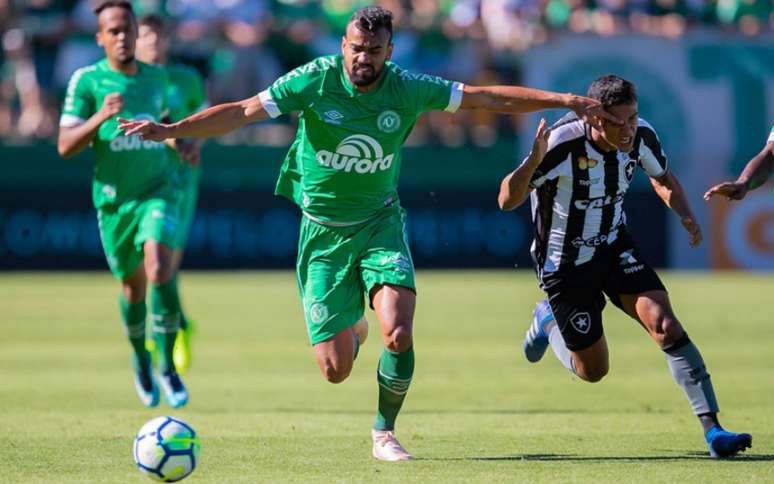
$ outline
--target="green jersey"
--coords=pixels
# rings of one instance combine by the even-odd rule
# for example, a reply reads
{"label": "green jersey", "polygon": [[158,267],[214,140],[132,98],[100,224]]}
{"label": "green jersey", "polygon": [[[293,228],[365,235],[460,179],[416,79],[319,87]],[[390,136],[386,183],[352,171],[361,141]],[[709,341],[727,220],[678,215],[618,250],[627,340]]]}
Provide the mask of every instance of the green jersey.
{"label": "green jersey", "polygon": [[194,69],[182,64],[171,64],[166,67],[169,82],[167,91],[169,111],[169,115],[172,121],[178,121],[207,107],[203,80],[199,73]]}
{"label": "green jersey", "polygon": [[123,109],[119,114],[101,124],[92,142],[95,155],[95,164],[92,189],[92,198],[96,208],[119,205],[125,201],[138,198],[169,182],[173,165],[163,143],[141,140],[138,135],[127,137],[118,129],[118,118],[160,121],[167,111],[167,76],[164,69],[139,62],[137,74],[129,76],[113,70],[105,58],[94,64],[77,70],[69,81],[60,122],[61,127],[74,127],[84,122],[100,109],[106,96],[112,93],[122,94],[124,104]]}
{"label": "green jersey", "polygon": [[434,110],[456,111],[461,105],[463,86],[435,76],[411,73],[388,61],[376,89],[366,93],[358,92],[348,79],[341,55],[319,58],[286,74],[259,95],[265,110],[272,117],[295,111],[300,113],[297,135],[285,159],[276,188],[276,193],[290,198],[313,220],[336,224],[350,224],[366,220],[376,215],[379,209],[398,202],[397,188],[401,161],[401,150],[417,119],[423,112]]}

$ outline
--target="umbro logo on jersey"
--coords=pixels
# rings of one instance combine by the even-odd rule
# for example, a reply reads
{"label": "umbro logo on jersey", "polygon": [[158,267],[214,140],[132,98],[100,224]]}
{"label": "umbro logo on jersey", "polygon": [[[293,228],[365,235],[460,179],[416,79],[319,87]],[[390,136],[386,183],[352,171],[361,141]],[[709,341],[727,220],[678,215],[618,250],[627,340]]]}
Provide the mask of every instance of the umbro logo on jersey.
{"label": "umbro logo on jersey", "polygon": [[373,138],[367,135],[357,134],[348,137],[341,141],[334,151],[321,150],[316,153],[316,159],[321,165],[349,173],[354,170],[358,174],[374,173],[378,170],[384,171],[390,168],[394,157],[394,154],[384,155],[382,146]]}
{"label": "umbro logo on jersey", "polygon": [[579,312],[570,317],[570,322],[575,330],[582,334],[586,334],[590,331],[591,325],[591,319],[589,313],[585,312]]}
{"label": "umbro logo on jersey", "polygon": [[584,157],[580,157],[577,159],[579,168],[582,170],[590,169],[595,167],[599,162],[598,160]]}
{"label": "umbro logo on jersey", "polygon": [[344,118],[344,115],[338,111],[334,110],[329,110],[323,114],[323,120],[329,123],[334,124],[340,124],[342,119]]}

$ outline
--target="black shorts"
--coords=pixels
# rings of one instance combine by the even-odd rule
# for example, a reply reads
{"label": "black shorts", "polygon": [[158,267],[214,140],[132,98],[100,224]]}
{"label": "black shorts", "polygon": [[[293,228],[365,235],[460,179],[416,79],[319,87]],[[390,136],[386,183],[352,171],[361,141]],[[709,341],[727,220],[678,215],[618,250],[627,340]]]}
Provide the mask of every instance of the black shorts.
{"label": "black shorts", "polygon": [[619,238],[588,262],[570,269],[552,273],[544,273],[541,281],[541,288],[547,293],[549,303],[568,349],[577,351],[590,347],[602,337],[603,331],[601,314],[606,302],[604,295],[607,295],[613,304],[623,310],[619,294],[636,294],[656,290],[666,290],[653,268],[642,259],[629,234],[622,230]]}

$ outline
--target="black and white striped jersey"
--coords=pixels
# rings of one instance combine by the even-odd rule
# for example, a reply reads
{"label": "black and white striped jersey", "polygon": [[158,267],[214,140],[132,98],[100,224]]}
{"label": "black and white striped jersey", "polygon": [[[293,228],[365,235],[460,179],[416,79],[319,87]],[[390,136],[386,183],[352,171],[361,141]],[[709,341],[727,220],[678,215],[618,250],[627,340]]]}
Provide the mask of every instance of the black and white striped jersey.
{"label": "black and white striped jersey", "polygon": [[626,218],[622,208],[624,196],[632,181],[637,166],[641,167],[649,177],[661,177],[667,172],[667,160],[655,131],[650,124],[640,118],[632,152],[626,153],[615,151],[606,152],[597,146],[591,136],[591,128],[571,112],[554,124],[548,142],[547,153],[534,173],[530,183],[534,236],[531,252],[539,274],[563,270],[591,261],[598,252],[614,242],[625,225]]}

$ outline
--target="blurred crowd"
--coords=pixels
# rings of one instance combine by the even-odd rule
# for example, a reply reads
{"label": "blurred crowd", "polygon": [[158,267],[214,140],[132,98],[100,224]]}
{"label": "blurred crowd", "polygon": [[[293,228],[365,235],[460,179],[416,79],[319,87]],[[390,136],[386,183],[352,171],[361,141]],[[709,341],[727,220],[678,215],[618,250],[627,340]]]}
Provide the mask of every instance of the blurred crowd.
{"label": "blurred crowd", "polygon": [[[518,82],[518,54],[531,46],[549,41],[552,35],[562,31],[608,36],[631,32],[675,38],[692,29],[710,28],[737,32],[751,37],[773,28],[772,0],[382,0],[377,2],[395,13],[395,48],[393,60],[411,70],[433,73],[457,80],[479,83]],[[170,20],[173,58],[196,67],[206,76],[210,100],[214,103],[251,96],[285,72],[318,55],[339,52],[340,37],[353,10],[375,2],[349,0],[133,0],[137,15],[156,13]],[[0,139],[5,143],[54,138],[58,122],[58,111],[66,84],[73,71],[103,56],[93,37],[97,27],[92,10],[95,0],[0,0],[0,30],[3,39],[0,54]],[[475,114],[452,121],[444,115],[418,126],[412,143],[437,142],[454,145],[468,140],[484,147],[496,142],[499,133],[509,130],[508,121],[482,114]],[[225,141],[285,145],[293,132],[289,124],[276,123],[269,129],[246,130]]]}

